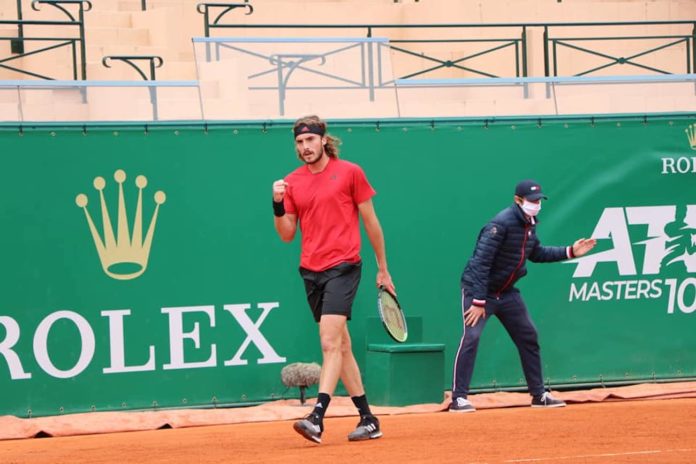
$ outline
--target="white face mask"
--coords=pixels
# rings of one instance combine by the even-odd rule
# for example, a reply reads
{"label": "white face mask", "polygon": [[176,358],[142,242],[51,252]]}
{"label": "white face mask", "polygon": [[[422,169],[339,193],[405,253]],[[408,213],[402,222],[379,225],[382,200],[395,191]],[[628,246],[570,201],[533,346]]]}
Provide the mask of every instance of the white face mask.
{"label": "white face mask", "polygon": [[537,203],[533,203],[526,200],[523,200],[523,204],[521,206],[522,209],[526,215],[533,217],[537,215],[541,209],[541,202]]}

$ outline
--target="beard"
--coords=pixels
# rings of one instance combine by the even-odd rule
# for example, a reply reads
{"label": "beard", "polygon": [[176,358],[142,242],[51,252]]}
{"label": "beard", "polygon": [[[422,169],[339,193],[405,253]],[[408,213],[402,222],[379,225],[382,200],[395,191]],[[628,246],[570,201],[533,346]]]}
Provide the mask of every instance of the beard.
{"label": "beard", "polygon": [[310,165],[314,164],[318,162],[323,158],[324,154],[324,148],[322,145],[319,150],[318,154],[315,158],[308,161],[304,153],[300,153],[298,152],[300,158],[305,164]]}

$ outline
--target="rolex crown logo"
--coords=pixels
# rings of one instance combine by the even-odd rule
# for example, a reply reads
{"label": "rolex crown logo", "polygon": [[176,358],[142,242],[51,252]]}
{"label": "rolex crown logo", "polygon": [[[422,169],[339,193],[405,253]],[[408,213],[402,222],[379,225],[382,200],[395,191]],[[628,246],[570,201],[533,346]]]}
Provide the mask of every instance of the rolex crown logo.
{"label": "rolex crown logo", "polygon": [[688,126],[685,130],[686,133],[689,141],[690,147],[694,150],[696,150],[696,123],[691,124],[693,125]]}
{"label": "rolex crown logo", "polygon": [[106,183],[103,177],[95,177],[93,184],[95,189],[99,191],[103,229],[103,239],[96,227],[87,208],[89,198],[84,194],[77,195],[76,201],[77,206],[83,209],[95,245],[104,271],[110,277],[120,280],[129,280],[137,278],[146,271],[160,205],[166,202],[166,196],[164,192],[158,190],[154,195],[155,208],[145,238],[143,239],[142,203],[143,191],[147,185],[146,176],[140,175],[134,180],[138,190],[138,196],[132,234],[129,229],[129,224],[123,186],[126,179],[126,173],[119,169],[114,174],[114,178],[119,187],[118,200],[117,235],[115,236],[104,193]]}

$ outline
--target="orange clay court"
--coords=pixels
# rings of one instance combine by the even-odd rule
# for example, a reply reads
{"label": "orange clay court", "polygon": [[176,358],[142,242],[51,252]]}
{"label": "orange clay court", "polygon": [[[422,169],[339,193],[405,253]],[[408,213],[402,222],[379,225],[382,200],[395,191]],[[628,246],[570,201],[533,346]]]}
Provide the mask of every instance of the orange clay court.
{"label": "orange clay court", "polygon": [[[292,421],[248,422],[235,424],[45,438],[0,441],[0,464],[113,463],[338,463],[349,462],[389,464],[418,462],[472,464],[519,463],[665,463],[684,464],[696,462],[696,398],[687,396],[674,399],[624,399],[574,404],[558,409],[535,409],[528,407],[495,407],[494,403],[470,414],[439,412],[381,414],[383,438],[366,442],[348,442],[346,438],[357,422],[357,417],[327,417],[321,446],[307,441],[292,431]],[[513,398],[513,404],[526,401],[525,394],[502,393],[489,395],[494,398]],[[300,415],[305,409],[294,405]],[[68,424],[72,416],[63,416]]]}

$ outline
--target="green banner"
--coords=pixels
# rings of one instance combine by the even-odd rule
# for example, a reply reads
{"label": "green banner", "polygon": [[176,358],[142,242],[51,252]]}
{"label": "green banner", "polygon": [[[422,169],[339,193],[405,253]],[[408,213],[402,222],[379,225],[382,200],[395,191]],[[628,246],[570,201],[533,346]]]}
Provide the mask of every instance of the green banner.
{"label": "green banner", "polygon": [[[0,414],[31,416],[87,411],[224,405],[263,401],[298,394],[281,385],[280,370],[290,362],[321,362],[317,330],[308,309],[299,272],[299,238],[289,245],[280,241],[273,227],[270,201],[271,183],[298,166],[288,124],[230,125],[215,128],[154,126],[14,129],[5,126],[0,132],[5,169],[0,188],[0,260],[2,264],[0,304]],[[539,236],[546,245],[570,245],[576,238],[595,236],[599,245],[589,256],[564,263],[529,265],[529,275],[519,284],[540,333],[545,375],[552,386],[696,377],[696,199],[696,117],[676,116],[672,118],[482,122],[337,122],[330,129],[343,140],[342,157],[360,164],[378,193],[374,202],[385,233],[390,269],[407,315],[423,318],[423,341],[446,344],[445,390],[450,387],[452,362],[462,333],[459,278],[482,225],[510,203],[516,181],[535,177],[550,197],[540,214]],[[483,334],[473,388],[517,388],[524,385],[516,349],[499,323],[491,322]],[[363,238],[363,280],[350,325],[357,358],[362,366],[365,358],[365,320],[376,315],[374,257],[367,238]]]}

